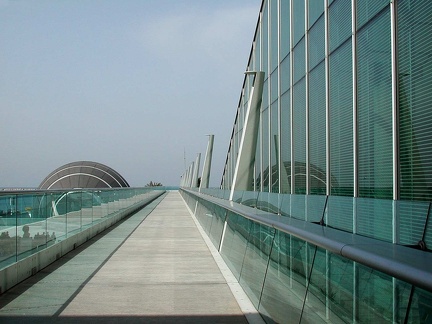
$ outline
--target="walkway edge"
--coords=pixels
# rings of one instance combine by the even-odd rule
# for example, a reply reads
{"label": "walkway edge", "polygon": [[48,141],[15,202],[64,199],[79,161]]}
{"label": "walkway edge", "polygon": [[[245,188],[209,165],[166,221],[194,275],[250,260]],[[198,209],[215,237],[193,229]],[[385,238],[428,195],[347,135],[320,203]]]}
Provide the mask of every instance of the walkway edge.
{"label": "walkway edge", "polygon": [[210,251],[215,261],[226,281],[240,308],[242,312],[245,316],[247,320],[250,324],[265,324],[265,322],[248,297],[241,286],[238,282],[235,277],[222,258],[220,254],[214,246],[210,239],[205,232],[196,218],[194,214],[189,207],[182,196],[180,195],[190,214],[201,235]]}

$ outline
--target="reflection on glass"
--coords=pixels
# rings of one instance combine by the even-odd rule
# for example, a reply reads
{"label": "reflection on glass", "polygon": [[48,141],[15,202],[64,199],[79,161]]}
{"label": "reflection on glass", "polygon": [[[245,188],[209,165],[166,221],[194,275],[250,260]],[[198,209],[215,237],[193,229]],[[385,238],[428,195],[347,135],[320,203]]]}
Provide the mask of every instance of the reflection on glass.
{"label": "reflection on glass", "polygon": [[243,263],[240,279],[240,283],[247,293],[255,308],[258,308],[258,304],[263,286],[264,278],[268,264],[268,260],[273,243],[274,234],[275,230],[267,226],[256,223],[252,223],[246,251]]}
{"label": "reflection on glass", "polygon": [[249,234],[250,227],[252,222],[251,221],[232,212],[228,212],[227,219],[227,224],[223,242],[221,244],[221,254],[227,264],[233,273],[235,277],[239,280],[247,243],[247,239]]}
{"label": "reflection on glass", "polygon": [[273,321],[283,323],[298,323],[300,319],[305,295],[308,277],[310,273],[315,247],[287,234],[277,231],[275,235],[275,239],[265,280],[259,310],[265,316],[270,317]]}
{"label": "reflection on glass", "polygon": [[419,288],[415,288],[413,292],[413,300],[410,308],[409,315],[407,323],[430,323],[432,316],[432,293]]}
{"label": "reflection on glass", "polygon": [[209,236],[212,242],[215,247],[219,248],[221,242],[222,234],[227,213],[226,210],[221,207],[215,205],[214,208],[214,213],[212,219],[212,223],[211,228],[209,234]]}

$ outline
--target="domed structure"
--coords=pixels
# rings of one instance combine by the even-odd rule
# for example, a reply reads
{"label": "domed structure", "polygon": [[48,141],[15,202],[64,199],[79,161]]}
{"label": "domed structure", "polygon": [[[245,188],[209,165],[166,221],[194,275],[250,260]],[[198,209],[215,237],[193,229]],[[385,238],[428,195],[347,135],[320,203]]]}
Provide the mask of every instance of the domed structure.
{"label": "domed structure", "polygon": [[42,182],[39,187],[39,189],[56,189],[89,188],[104,188],[129,187],[129,185],[125,179],[117,172],[111,168],[100,163],[88,161],[77,161],[61,166],[49,174]]}

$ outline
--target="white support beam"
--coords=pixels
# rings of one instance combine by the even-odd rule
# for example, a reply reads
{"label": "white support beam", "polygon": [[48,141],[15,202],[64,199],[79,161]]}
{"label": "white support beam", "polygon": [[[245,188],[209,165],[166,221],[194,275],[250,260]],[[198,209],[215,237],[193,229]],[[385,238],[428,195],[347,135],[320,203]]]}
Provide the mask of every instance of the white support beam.
{"label": "white support beam", "polygon": [[251,90],[241,139],[231,190],[230,199],[231,201],[235,190],[253,191],[253,180],[255,156],[257,143],[260,115],[260,109],[262,101],[262,97],[264,80],[264,72],[261,71],[257,72],[246,72],[246,73],[255,75],[254,83]]}
{"label": "white support beam", "polygon": [[210,173],[211,169],[211,164],[213,151],[214,135],[208,135],[209,137],[207,149],[205,157],[204,162],[201,180],[200,186],[200,190],[202,188],[208,188],[209,186]]}
{"label": "white support beam", "polygon": [[192,178],[192,182],[191,187],[198,187],[198,175],[199,171],[200,163],[201,154],[199,153],[198,152],[197,157],[194,166],[193,174]]}

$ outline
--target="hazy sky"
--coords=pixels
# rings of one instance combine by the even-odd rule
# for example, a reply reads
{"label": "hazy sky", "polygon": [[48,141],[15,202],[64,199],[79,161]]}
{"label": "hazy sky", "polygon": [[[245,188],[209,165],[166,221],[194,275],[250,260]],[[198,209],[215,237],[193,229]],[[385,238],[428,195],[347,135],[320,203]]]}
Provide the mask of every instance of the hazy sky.
{"label": "hazy sky", "polygon": [[207,144],[206,134],[216,134],[210,185],[219,186],[222,173],[257,19],[261,0],[72,0],[68,1],[46,0],[0,0],[0,187],[36,187],[51,171],[66,163],[82,160],[96,161],[110,166],[124,176],[131,186],[143,186],[151,180],[168,185],[178,185],[186,166],[195,160],[197,153],[202,152],[201,168]]}

